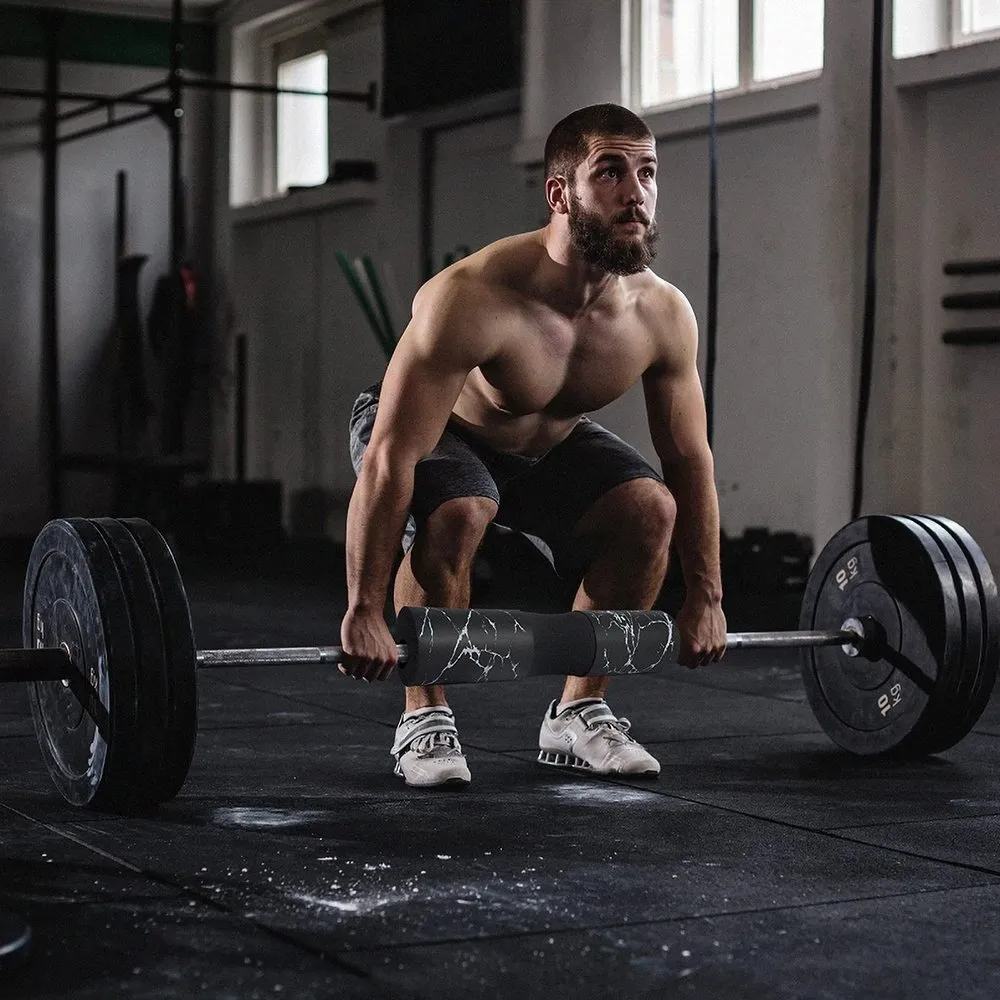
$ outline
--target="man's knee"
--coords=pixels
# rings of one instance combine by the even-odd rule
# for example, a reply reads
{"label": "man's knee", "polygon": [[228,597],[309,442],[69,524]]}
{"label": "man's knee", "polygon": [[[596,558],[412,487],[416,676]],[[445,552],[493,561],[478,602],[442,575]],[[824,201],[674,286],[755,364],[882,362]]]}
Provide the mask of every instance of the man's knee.
{"label": "man's knee", "polygon": [[429,515],[419,529],[414,546],[415,554],[421,558],[449,568],[461,568],[470,565],[481,543],[486,530],[496,515],[498,505],[489,497],[461,497],[444,502]]}
{"label": "man's knee", "polygon": [[633,548],[638,547],[654,556],[667,554],[677,515],[676,502],[668,488],[658,480],[644,477],[625,482],[611,490],[599,501],[601,523],[594,526],[596,533]]}
{"label": "man's knee", "polygon": [[640,478],[623,484],[623,512],[626,519],[641,538],[646,539],[654,549],[667,548],[676,522],[677,508],[673,495],[663,483],[649,478]]}

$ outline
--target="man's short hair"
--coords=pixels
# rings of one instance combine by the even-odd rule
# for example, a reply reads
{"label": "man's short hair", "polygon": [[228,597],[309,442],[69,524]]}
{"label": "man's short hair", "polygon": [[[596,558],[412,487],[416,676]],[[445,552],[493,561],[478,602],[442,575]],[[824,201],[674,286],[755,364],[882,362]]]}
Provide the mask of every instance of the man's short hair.
{"label": "man's short hair", "polygon": [[624,107],[610,103],[584,107],[566,116],[553,127],[546,141],[544,155],[545,177],[562,176],[572,180],[578,165],[586,158],[588,141],[595,136],[612,136],[633,139],[653,139],[652,133],[642,119]]}

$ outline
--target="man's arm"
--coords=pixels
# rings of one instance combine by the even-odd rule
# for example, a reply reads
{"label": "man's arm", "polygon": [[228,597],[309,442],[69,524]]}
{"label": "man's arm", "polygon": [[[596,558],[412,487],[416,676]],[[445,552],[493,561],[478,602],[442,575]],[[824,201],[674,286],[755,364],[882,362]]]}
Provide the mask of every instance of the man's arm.
{"label": "man's arm", "polygon": [[720,529],[718,499],[714,479],[714,461],[708,441],[705,403],[697,367],[697,324],[689,303],[677,289],[668,289],[667,327],[663,335],[664,348],[660,359],[644,373],[643,381],[650,432],[655,449],[661,461],[665,483],[674,495],[678,513],[675,535],[687,592],[685,604],[677,620],[682,632],[681,662],[693,665],[715,661],[725,649],[725,621],[721,611],[722,588],[719,551]]}
{"label": "man's arm", "polygon": [[451,277],[433,280],[420,291],[414,301],[413,318],[397,344],[383,381],[375,424],[348,510],[346,542],[348,608],[341,631],[344,650],[343,672],[375,680],[388,676],[396,659],[396,652],[382,614],[396,552],[400,543],[412,498],[415,464],[436,447],[469,371],[493,356],[495,334],[475,318],[486,294],[471,278]]}

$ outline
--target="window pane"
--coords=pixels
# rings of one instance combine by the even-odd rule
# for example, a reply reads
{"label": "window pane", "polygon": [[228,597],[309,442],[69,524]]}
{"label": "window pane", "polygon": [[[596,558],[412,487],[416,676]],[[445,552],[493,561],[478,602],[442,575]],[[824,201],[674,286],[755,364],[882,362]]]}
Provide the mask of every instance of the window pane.
{"label": "window pane", "polygon": [[754,0],[753,57],[754,79],[760,81],[774,79],[822,69],[824,29],[824,0]]}
{"label": "window pane", "polygon": [[713,71],[716,90],[735,88],[739,82],[739,0],[642,0],[641,17],[641,103],[646,107],[709,93],[712,89]]}
{"label": "window pane", "polygon": [[[277,105],[277,188],[282,193],[292,185],[313,185],[325,182],[329,172],[327,100],[321,98],[298,95],[279,95]],[[283,88],[326,91],[327,87],[327,56],[325,52],[317,52],[278,64],[277,85]]]}
{"label": "window pane", "polygon": [[972,34],[1000,29],[1000,0],[961,0],[961,16],[962,30],[964,34]]}
{"label": "window pane", "polygon": [[948,46],[950,33],[948,5],[939,0],[893,0],[893,53],[896,58],[904,58],[933,52]]}

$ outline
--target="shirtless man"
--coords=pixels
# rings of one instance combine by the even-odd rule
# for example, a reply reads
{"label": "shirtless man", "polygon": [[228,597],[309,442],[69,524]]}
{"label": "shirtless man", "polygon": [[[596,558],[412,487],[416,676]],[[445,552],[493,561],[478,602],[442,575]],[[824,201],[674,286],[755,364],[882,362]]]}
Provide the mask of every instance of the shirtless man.
{"label": "shirtless man", "polygon": [[[578,110],[554,126],[545,146],[546,196],[551,215],[544,229],[499,240],[438,274],[417,291],[412,316],[380,384],[360,394],[351,419],[352,458],[359,475],[347,519],[348,610],[342,624],[343,673],[368,681],[388,678],[398,657],[383,611],[399,542],[406,551],[393,585],[395,606],[468,607],[474,557],[491,520],[544,540],[557,570],[580,579],[575,609],[649,609],[661,590],[674,523],[687,594],[677,618],[683,663],[693,666],[716,661],[725,650],[725,621],[721,606],[718,503],[701,385],[696,366],[697,332],[693,311],[682,293],[647,269],[655,253],[656,141],[639,117],[610,103]],[[661,766],[603,701],[609,678],[567,676],[561,696],[546,711],[540,734],[540,761],[607,774],[656,775]],[[470,774],[443,687],[409,687],[392,750],[397,774],[416,787],[469,782]],[[651,437],[662,466],[662,478],[635,449],[585,416],[617,398],[642,378]]]}

